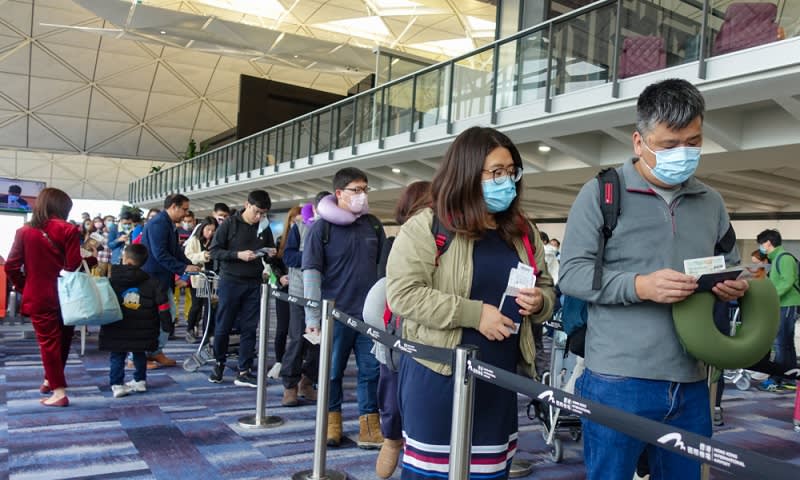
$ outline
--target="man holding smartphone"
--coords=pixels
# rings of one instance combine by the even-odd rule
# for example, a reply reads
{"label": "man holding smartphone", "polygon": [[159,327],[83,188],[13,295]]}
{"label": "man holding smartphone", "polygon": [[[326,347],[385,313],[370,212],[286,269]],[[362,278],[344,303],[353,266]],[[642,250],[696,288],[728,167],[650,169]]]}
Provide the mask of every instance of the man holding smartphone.
{"label": "man holding smartphone", "polygon": [[208,380],[213,383],[222,383],[228,349],[229,335],[237,318],[240,331],[240,345],[238,363],[238,373],[234,380],[234,385],[257,388],[257,378],[250,372],[255,354],[255,341],[259,318],[260,292],[264,269],[262,258],[268,263],[275,261],[275,243],[270,227],[259,228],[262,219],[266,218],[272,203],[267,191],[256,190],[250,193],[243,209],[235,213],[218,228],[210,247],[211,256],[219,265],[221,278],[218,287],[218,304],[213,347],[216,363]]}

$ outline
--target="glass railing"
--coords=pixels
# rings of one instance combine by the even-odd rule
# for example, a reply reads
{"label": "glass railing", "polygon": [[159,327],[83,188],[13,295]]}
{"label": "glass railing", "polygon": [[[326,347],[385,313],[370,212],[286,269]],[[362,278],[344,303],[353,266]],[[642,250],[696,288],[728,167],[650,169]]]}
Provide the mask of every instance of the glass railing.
{"label": "glass railing", "polygon": [[414,143],[417,131],[442,125],[451,134],[454,122],[488,115],[492,124],[498,111],[543,100],[548,113],[552,97],[612,82],[612,95],[616,97],[619,80],[690,62],[698,62],[698,77],[705,78],[705,59],[798,35],[800,28],[800,2],[783,2],[780,10],[774,2],[732,3],[728,0],[607,0],[599,1],[487,45],[475,51],[416,72],[305,115],[131,182],[128,197],[133,204],[161,199],[169,193],[189,192],[294,167],[297,160],[332,159],[357,153],[359,144],[374,142],[382,149],[386,138],[405,134]]}

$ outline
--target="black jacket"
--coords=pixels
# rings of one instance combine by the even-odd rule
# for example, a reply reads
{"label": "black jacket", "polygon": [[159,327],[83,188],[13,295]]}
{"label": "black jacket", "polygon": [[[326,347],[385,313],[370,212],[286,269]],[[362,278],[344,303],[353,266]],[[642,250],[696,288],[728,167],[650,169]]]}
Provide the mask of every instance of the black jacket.
{"label": "black jacket", "polygon": [[139,268],[127,265],[112,265],[110,282],[118,298],[123,315],[123,320],[101,326],[99,338],[99,350],[116,352],[136,352],[153,351],[158,348],[158,337],[161,329],[169,330],[171,319],[168,300],[158,281]]}
{"label": "black jacket", "polygon": [[[217,265],[221,276],[228,279],[241,282],[254,281],[261,281],[264,268],[260,257],[248,262],[241,261],[236,254],[241,251],[250,250],[255,251],[264,247],[275,248],[275,244],[272,232],[269,226],[258,235],[258,223],[250,225],[242,219],[241,212],[236,212],[220,226],[214,236],[210,246],[211,257]],[[265,261],[270,264],[277,263],[277,259],[264,257]]]}

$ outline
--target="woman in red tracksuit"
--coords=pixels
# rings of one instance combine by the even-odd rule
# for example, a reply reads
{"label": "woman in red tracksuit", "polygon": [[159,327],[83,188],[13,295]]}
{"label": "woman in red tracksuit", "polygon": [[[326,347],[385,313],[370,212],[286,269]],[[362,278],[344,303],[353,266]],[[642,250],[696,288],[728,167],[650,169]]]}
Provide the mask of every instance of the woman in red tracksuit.
{"label": "woman in red tracksuit", "polygon": [[57,279],[62,269],[75,271],[81,263],[79,228],[66,221],[73,204],[70,198],[64,191],[53,188],[46,188],[38,196],[31,221],[16,231],[15,240],[4,269],[19,292],[23,292],[21,310],[22,314],[30,317],[35,331],[40,350],[46,378],[40,389],[43,394],[52,393],[51,397],[40,400],[44,406],[68,406],[69,401],[66,395],[66,382],[64,372],[75,327],[64,326],[60,311],[57,289]]}

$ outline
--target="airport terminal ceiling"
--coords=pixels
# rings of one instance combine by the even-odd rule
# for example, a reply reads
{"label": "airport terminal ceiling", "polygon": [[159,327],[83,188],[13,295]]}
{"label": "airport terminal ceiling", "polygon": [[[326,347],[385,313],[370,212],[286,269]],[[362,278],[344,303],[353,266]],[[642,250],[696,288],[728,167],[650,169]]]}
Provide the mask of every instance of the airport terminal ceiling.
{"label": "airport terminal ceiling", "polygon": [[[42,180],[79,198],[127,198],[128,181],[144,176],[154,166],[167,165],[182,158],[190,138],[199,141],[235,127],[240,73],[341,94],[375,70],[375,45],[438,61],[469,51],[494,40],[496,3],[489,0],[190,0],[0,0],[0,176]],[[536,136],[517,138],[526,154],[526,207],[537,217],[564,217],[580,184],[596,170],[590,159],[593,148],[618,151],[621,156],[629,154],[630,124],[620,123],[549,135],[544,143]],[[800,211],[798,152],[796,145],[764,153],[768,163],[701,174],[724,194],[732,212]],[[797,131],[800,115],[800,91],[787,96],[777,92],[775,99],[720,109],[709,126],[709,163],[728,165],[754,158],[736,154],[756,133],[754,119],[761,118],[785,125],[775,135]],[[368,172],[381,189],[370,197],[374,208],[386,218],[399,189],[410,180],[431,176],[438,162],[439,151],[434,156],[397,159],[391,164],[369,164]],[[298,188],[307,192],[330,185],[328,174],[297,181]],[[783,15],[800,19],[800,2],[777,1]],[[552,1],[552,11],[559,13],[590,2]],[[661,7],[680,8],[685,2],[677,0],[657,0]],[[243,197],[229,192],[221,195],[234,204]],[[723,8],[732,1],[718,0],[714,7]],[[539,143],[550,146],[551,152],[539,152]]]}

